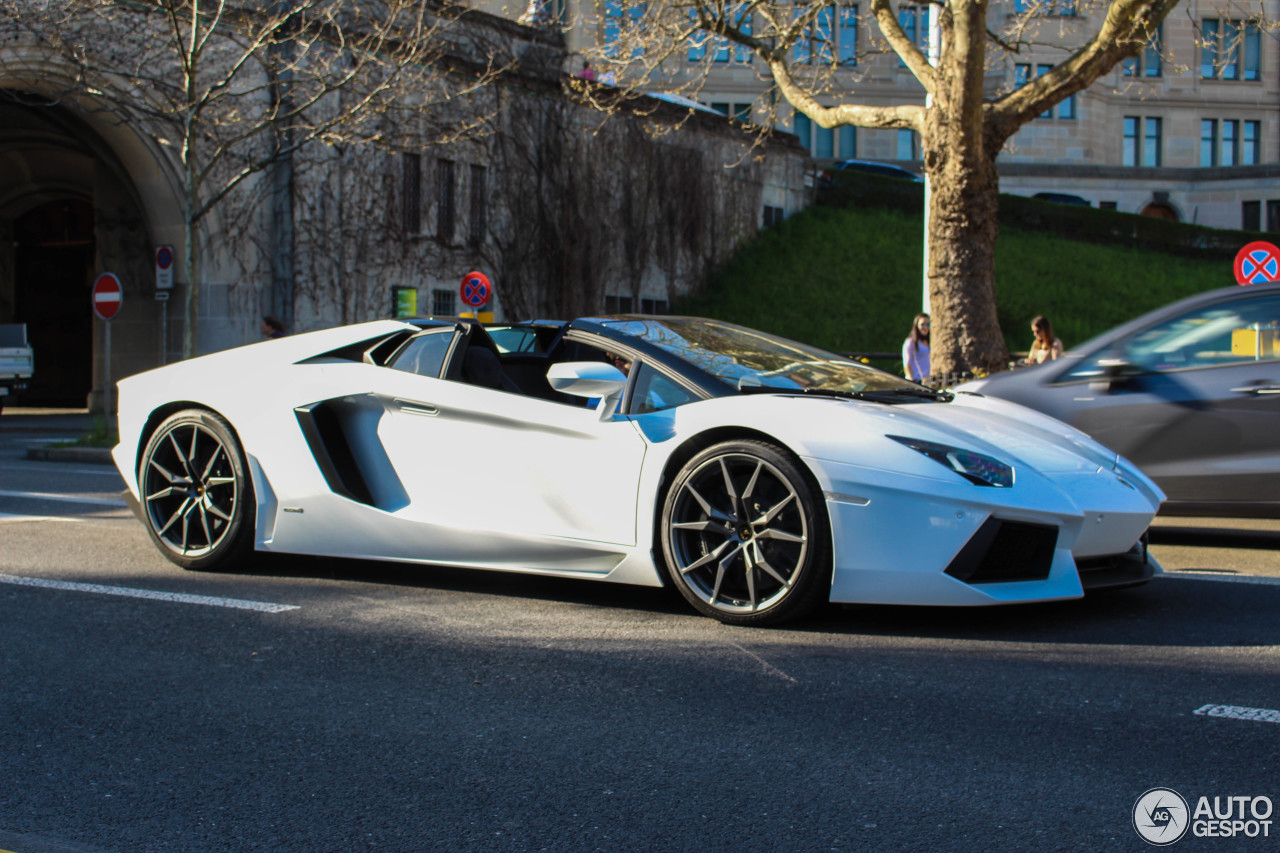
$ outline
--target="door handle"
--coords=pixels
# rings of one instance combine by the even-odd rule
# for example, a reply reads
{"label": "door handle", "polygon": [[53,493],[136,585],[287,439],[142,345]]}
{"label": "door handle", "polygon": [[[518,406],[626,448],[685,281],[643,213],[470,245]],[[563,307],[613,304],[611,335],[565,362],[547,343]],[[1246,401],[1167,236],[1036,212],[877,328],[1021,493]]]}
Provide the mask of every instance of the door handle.
{"label": "door handle", "polygon": [[1276,385],[1256,385],[1252,386],[1238,387],[1230,389],[1232,392],[1250,394],[1259,396],[1266,395],[1280,394],[1280,386]]}
{"label": "door handle", "polygon": [[435,416],[439,414],[438,408],[428,403],[421,403],[397,398],[393,402],[398,411],[408,414],[427,416]]}

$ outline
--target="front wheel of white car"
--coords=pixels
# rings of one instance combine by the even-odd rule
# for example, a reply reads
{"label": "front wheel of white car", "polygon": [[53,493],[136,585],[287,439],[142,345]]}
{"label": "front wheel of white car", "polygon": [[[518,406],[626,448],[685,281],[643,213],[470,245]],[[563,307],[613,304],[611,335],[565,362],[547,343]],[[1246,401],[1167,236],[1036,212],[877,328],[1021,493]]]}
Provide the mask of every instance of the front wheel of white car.
{"label": "front wheel of white car", "polygon": [[807,613],[829,595],[831,561],[827,518],[816,487],[794,456],[768,442],[748,440],[719,443],[697,454],[683,466],[664,497],[659,534],[668,574],[683,596],[701,612],[728,624],[751,625],[775,624]]}
{"label": "front wheel of white car", "polygon": [[151,538],[168,559],[185,568],[199,570],[220,570],[247,556],[252,547],[254,499],[239,441],[225,420],[207,410],[189,409],[174,414],[161,423],[144,448],[138,479],[144,520]]}

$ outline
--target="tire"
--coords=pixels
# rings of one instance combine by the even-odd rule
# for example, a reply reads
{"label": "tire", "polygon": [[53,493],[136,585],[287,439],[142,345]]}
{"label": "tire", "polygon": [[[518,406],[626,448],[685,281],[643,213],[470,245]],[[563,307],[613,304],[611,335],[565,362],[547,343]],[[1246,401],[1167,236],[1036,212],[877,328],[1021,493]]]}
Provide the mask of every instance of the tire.
{"label": "tire", "polygon": [[255,503],[242,448],[227,421],[207,410],[190,409],[178,412],[162,422],[146,444],[139,469],[138,482],[144,522],[154,543],[169,560],[186,569],[211,571],[224,570],[246,561],[252,553]]}
{"label": "tire", "polygon": [[831,569],[829,524],[816,485],[795,457],[778,446],[762,441],[744,440],[719,443],[697,454],[682,467],[664,498],[658,530],[668,575],[686,600],[701,612],[728,624],[757,626],[781,623],[809,612],[829,596]]}

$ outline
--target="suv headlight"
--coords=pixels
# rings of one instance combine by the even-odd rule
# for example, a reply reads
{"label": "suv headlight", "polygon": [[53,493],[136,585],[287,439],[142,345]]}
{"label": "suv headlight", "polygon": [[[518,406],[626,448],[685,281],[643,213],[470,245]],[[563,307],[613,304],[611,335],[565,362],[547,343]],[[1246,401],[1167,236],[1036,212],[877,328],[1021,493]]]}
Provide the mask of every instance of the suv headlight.
{"label": "suv headlight", "polygon": [[889,435],[888,437],[920,453],[977,485],[997,487],[1011,487],[1014,482],[1014,469],[1009,465],[987,455],[960,448],[908,437]]}

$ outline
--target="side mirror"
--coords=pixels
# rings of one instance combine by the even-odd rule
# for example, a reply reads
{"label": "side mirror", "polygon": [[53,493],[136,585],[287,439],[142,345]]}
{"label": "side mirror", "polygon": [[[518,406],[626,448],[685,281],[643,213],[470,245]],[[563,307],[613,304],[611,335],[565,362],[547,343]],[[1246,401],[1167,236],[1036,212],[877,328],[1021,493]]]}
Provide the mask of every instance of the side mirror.
{"label": "side mirror", "polygon": [[1092,384],[1106,390],[1110,390],[1126,385],[1143,372],[1139,366],[1123,358],[1115,357],[1098,360],[1098,364],[1101,369],[1101,376]]}
{"label": "side mirror", "polygon": [[600,398],[596,410],[601,420],[608,420],[614,413],[626,387],[627,377],[615,366],[599,362],[565,362],[553,365],[547,372],[547,379],[553,390],[575,396],[589,398]]}

